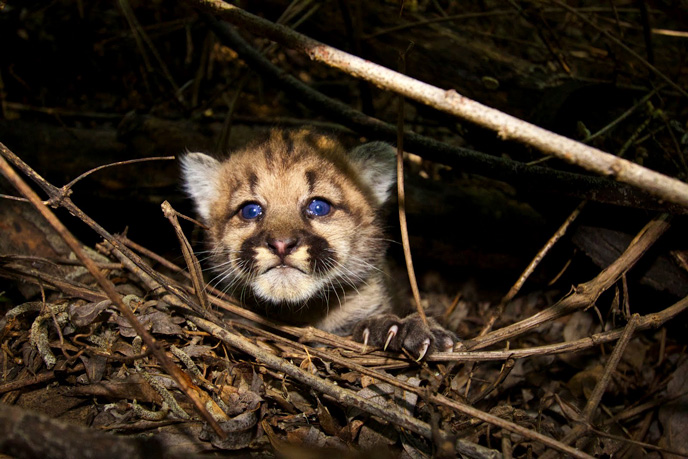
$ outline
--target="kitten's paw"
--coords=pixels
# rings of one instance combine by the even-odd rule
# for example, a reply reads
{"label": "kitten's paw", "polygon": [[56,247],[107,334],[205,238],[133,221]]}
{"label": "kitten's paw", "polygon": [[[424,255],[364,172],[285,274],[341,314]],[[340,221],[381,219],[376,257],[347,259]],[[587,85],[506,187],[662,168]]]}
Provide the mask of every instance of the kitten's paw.
{"label": "kitten's paw", "polygon": [[353,330],[353,338],[367,346],[382,348],[386,350],[399,352],[405,350],[419,361],[429,354],[436,351],[450,351],[458,340],[455,334],[445,329],[432,318],[427,318],[428,326],[424,325],[419,315],[415,313],[402,319],[392,314],[384,314],[373,316],[358,323]]}

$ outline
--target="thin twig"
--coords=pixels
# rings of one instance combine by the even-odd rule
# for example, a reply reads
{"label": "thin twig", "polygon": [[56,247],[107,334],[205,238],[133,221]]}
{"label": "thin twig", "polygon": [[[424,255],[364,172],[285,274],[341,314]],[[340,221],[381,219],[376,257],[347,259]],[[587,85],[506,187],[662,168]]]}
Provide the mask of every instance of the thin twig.
{"label": "thin twig", "polygon": [[201,266],[192,248],[180,226],[177,217],[177,213],[168,201],[164,201],[161,206],[164,215],[170,222],[177,236],[182,252],[185,261],[189,272],[196,297],[201,308],[204,312],[208,310],[208,302]]}
{"label": "thin twig", "polygon": [[569,227],[578,216],[580,212],[588,201],[583,201],[573,211],[555,233],[538,252],[515,283],[501,300],[497,308],[481,331],[478,336],[483,336],[489,332],[498,318],[500,317],[507,305],[517,294],[538,265],[559,239],[565,234]]}
{"label": "thin twig", "polygon": [[656,94],[662,89],[661,85],[660,87],[655,88],[630,108],[611,122],[596,132],[586,137],[582,142],[584,143],[588,143],[599,136],[608,132],[622,121],[634,113],[639,107],[643,106]]}
{"label": "thin twig", "polygon": [[184,269],[169,261],[165,258],[133,241],[126,236],[122,235],[115,236],[124,244],[128,247],[140,253],[168,269],[176,273],[179,273],[190,279],[190,274],[185,271]]}
{"label": "thin twig", "polygon": [[44,272],[46,270],[32,269],[23,266],[16,264],[8,264],[0,268],[0,277],[28,282],[30,282],[60,291],[74,297],[84,299],[88,301],[101,301],[108,298],[106,295],[99,291],[94,290],[73,280],[65,279],[64,276],[53,276]]}
{"label": "thin twig", "polygon": [[0,199],[4,199],[9,200],[20,202],[29,202],[27,199],[10,195],[0,194]]}
{"label": "thin twig", "polygon": [[595,300],[636,263],[642,256],[670,226],[667,220],[668,216],[665,214],[649,222],[639,233],[619,257],[592,280],[575,287],[572,294],[564,298],[552,306],[524,320],[477,338],[457,343],[457,350],[472,349],[480,349],[521,334],[551,320],[567,315],[577,310],[586,308],[593,304]]}
{"label": "thin twig", "polygon": [[[422,306],[412,258],[408,230],[406,215],[406,205],[404,183],[404,130],[405,102],[404,98],[401,94],[398,98],[397,131],[397,149],[396,160],[397,180],[398,212],[405,262],[411,288],[417,311],[424,325],[428,327],[427,319]],[[400,70],[403,74],[405,71],[406,54],[412,49],[414,43],[411,43],[405,52],[401,54],[399,58],[400,64]]]}
{"label": "thin twig", "polygon": [[[631,318],[625,328],[621,337],[617,343],[606,365],[603,373],[598,381],[589,397],[581,416],[580,422],[576,424],[573,428],[561,441],[567,445],[572,443],[578,439],[587,432],[592,424],[594,414],[611,380],[613,373],[616,369],[627,346],[636,330],[639,317],[636,313]],[[551,451],[542,456],[543,459],[552,459],[555,453]]]}
{"label": "thin twig", "polygon": [[575,221],[585,205],[586,205],[587,201],[583,201],[575,208],[558,229],[555,233],[539,251],[521,275],[515,284],[511,288],[501,301],[503,303],[509,303],[516,295],[547,253],[549,252],[556,242],[564,236],[571,224]]}
{"label": "thin twig", "polygon": [[613,372],[615,371],[626,348],[636,330],[639,317],[637,314],[634,314],[626,326],[622,335],[617,343],[601,377],[590,396],[582,414],[584,418],[588,423],[592,422],[593,415],[599,404],[605,391],[610,383]]}
{"label": "thin twig", "polygon": [[[48,258],[37,256],[13,254],[8,255],[0,255],[0,262],[25,261],[29,261],[33,263],[42,263],[51,265],[56,267],[60,265],[75,266],[82,266],[80,261],[60,257]],[[121,263],[103,262],[95,261],[97,266],[102,269],[121,269],[122,267]],[[30,202],[27,199],[26,202]]]}
{"label": "thin twig", "polygon": [[95,172],[99,171],[106,168],[125,165],[133,164],[142,162],[153,161],[169,160],[173,160],[176,158],[173,156],[167,156],[165,157],[151,157],[120,161],[99,166],[83,173],[62,187],[63,190],[69,190],[79,181],[90,175]]}

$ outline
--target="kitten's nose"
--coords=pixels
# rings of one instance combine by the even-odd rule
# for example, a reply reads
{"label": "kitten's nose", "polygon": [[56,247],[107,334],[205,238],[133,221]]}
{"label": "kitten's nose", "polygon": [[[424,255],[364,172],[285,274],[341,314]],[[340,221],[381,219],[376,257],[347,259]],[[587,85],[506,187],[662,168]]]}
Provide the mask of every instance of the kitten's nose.
{"label": "kitten's nose", "polygon": [[275,254],[283,258],[291,253],[294,249],[298,247],[300,241],[296,238],[269,238],[267,241],[268,248]]}

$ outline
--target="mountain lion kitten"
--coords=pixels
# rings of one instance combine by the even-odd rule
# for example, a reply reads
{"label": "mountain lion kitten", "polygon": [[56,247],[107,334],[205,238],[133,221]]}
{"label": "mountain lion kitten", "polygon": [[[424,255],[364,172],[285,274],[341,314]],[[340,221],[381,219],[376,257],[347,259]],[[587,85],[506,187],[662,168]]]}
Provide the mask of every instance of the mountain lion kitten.
{"label": "mountain lion kitten", "polygon": [[385,287],[384,260],[386,246],[379,212],[396,180],[395,150],[390,146],[379,141],[362,145],[347,154],[344,147],[332,137],[306,129],[294,130],[272,130],[267,139],[235,152],[222,162],[202,153],[189,153],[181,160],[185,189],[193,200],[200,218],[208,226],[212,265],[219,274],[213,281],[233,290],[246,306],[280,320],[297,325],[309,325],[340,335],[354,334],[354,339],[369,345],[397,351],[405,349],[420,360],[429,351],[451,349],[455,337],[433,321],[426,328],[416,314],[402,319],[392,313],[393,307]]}

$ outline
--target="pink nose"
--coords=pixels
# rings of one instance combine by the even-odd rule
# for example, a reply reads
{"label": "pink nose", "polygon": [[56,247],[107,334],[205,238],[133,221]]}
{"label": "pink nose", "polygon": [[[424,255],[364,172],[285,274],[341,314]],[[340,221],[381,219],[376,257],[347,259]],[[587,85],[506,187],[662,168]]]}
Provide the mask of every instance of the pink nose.
{"label": "pink nose", "polygon": [[295,238],[272,238],[267,241],[268,248],[274,253],[282,258],[291,253],[298,245],[299,241]]}

